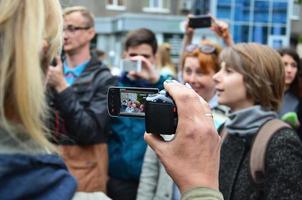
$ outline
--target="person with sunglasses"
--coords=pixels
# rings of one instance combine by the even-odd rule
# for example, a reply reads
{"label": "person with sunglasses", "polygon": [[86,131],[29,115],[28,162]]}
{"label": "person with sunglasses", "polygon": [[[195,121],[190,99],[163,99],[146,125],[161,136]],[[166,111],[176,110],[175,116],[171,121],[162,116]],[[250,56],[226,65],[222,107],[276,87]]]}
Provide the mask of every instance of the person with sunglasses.
{"label": "person with sunglasses", "polygon": [[[183,55],[182,69],[182,79],[184,83],[188,83],[196,93],[202,97],[209,105],[212,111],[215,126],[217,129],[223,124],[226,119],[227,108],[218,105],[215,87],[215,83],[212,77],[215,73],[219,71],[218,57],[221,50],[219,46],[204,40],[202,45],[188,45]],[[153,200],[157,199],[174,200],[180,200],[180,194],[178,189],[170,177],[152,149],[149,146],[145,154],[142,172],[138,191],[137,200],[145,200],[149,199]],[[187,109],[190,109],[189,105]]]}
{"label": "person with sunglasses", "polygon": [[[221,20],[219,20],[213,17],[211,17],[212,19],[212,24],[210,28],[213,32],[215,32],[218,37],[221,38],[226,46],[232,46],[234,43],[231,33],[229,31],[229,27],[227,23]],[[188,15],[187,20],[185,24],[185,32],[182,44],[182,50],[181,54],[184,51],[187,46],[191,44],[194,36],[195,29],[191,27],[190,28],[188,24],[189,20],[189,17],[193,15]]]}

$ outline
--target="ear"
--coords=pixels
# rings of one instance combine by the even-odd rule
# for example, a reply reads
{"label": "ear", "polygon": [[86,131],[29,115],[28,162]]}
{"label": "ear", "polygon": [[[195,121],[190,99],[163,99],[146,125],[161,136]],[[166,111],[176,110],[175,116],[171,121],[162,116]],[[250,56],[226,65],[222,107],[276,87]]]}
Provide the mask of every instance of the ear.
{"label": "ear", "polygon": [[88,31],[90,41],[91,40],[92,40],[96,34],[95,28],[90,28]]}

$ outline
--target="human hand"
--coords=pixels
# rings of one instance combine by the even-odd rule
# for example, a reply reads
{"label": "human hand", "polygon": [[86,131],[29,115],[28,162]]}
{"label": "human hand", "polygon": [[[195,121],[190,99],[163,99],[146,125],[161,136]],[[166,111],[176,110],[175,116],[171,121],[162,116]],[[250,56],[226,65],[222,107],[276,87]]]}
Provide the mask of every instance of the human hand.
{"label": "human hand", "polygon": [[134,61],[135,60],[141,60],[142,62],[142,66],[141,71],[138,72],[134,71],[130,71],[127,75],[135,79],[140,78],[148,81],[154,84],[159,80],[159,76],[160,76],[158,71],[157,71],[155,67],[149,60],[142,56],[137,56],[129,58]]}
{"label": "human hand", "polygon": [[194,15],[190,14],[187,16],[187,18],[185,22],[185,35],[191,39],[193,38],[194,32],[194,28],[189,27],[189,18],[193,16]]}
{"label": "human hand", "polygon": [[56,62],[56,66],[51,66],[51,64],[48,68],[47,77],[47,84],[52,87],[59,93],[66,89],[68,87],[67,83],[64,78],[63,67],[62,61],[61,60],[59,56],[58,56],[55,58]]}
{"label": "human hand", "polygon": [[213,17],[212,18],[212,22],[213,22],[211,27],[209,28],[213,31],[220,37],[224,40],[224,43],[228,46],[232,46],[233,44],[233,40],[231,35],[229,31],[229,26],[225,21],[219,20]]}
{"label": "human hand", "polygon": [[178,116],[178,123],[175,137],[172,141],[168,142],[163,141],[158,135],[145,133],[144,139],[156,153],[168,172],[180,189],[182,193],[194,187],[206,187],[218,190],[218,178],[221,142],[214,125],[210,107],[194,90],[186,87],[178,83],[173,82],[167,83],[166,80],[164,87],[176,103]]}

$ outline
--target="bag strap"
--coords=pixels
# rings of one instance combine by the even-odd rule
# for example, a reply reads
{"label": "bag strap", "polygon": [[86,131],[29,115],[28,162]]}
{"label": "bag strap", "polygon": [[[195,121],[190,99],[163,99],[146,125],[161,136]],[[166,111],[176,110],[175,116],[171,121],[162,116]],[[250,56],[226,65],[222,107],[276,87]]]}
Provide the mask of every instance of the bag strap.
{"label": "bag strap", "polygon": [[263,125],[260,129],[258,133],[255,138],[251,148],[250,160],[250,173],[255,184],[260,184],[263,182],[265,175],[265,159],[267,147],[270,140],[275,133],[279,130],[283,128],[290,127],[289,125],[278,119],[272,119],[274,120],[270,120]]}
{"label": "bag strap", "polygon": [[221,140],[221,145],[223,143],[228,134],[227,130],[226,129],[224,125],[223,128],[221,130],[219,136],[220,134]]}

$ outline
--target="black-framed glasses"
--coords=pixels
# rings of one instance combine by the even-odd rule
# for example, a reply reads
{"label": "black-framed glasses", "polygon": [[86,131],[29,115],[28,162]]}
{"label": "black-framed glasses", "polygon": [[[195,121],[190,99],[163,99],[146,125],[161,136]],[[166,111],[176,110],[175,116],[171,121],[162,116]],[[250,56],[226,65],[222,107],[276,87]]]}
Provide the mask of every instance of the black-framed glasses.
{"label": "black-framed glasses", "polygon": [[194,50],[199,49],[199,51],[206,54],[210,54],[214,53],[216,54],[217,52],[215,47],[211,45],[201,45],[195,44],[191,44],[185,47],[185,49],[186,52],[192,53]]}
{"label": "black-framed glasses", "polygon": [[82,27],[69,25],[63,28],[63,32],[67,32],[74,33],[79,30],[87,30],[91,28],[90,26]]}

